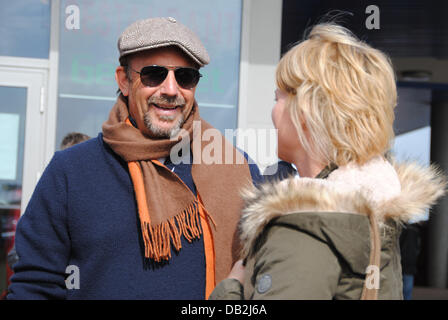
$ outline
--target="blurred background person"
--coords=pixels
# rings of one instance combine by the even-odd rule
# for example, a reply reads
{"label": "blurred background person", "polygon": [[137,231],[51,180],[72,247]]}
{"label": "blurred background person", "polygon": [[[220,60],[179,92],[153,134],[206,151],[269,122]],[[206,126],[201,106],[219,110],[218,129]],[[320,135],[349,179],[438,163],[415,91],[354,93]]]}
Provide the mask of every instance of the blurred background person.
{"label": "blurred background person", "polygon": [[76,132],[71,132],[67,134],[63,139],[60,146],[60,149],[63,150],[79,143],[86,141],[90,139],[90,136],[87,135],[82,133]]}
{"label": "blurred background person", "polygon": [[405,226],[400,236],[400,241],[401,259],[403,279],[403,294],[404,300],[412,300],[412,295],[414,284],[414,279],[417,272],[417,267],[418,257],[420,253],[421,249],[421,237],[419,227],[416,223],[410,223]]}

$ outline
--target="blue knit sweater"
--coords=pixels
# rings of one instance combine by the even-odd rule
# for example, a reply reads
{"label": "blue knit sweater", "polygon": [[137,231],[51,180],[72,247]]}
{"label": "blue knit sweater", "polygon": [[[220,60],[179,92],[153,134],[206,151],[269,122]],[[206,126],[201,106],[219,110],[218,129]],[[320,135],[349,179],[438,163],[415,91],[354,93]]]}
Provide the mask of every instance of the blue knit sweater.
{"label": "blue knit sweater", "polygon": [[[19,221],[16,233],[16,249],[20,260],[14,266],[14,274],[7,299],[205,299],[205,262],[204,247],[202,238],[191,243],[183,239],[181,252],[173,252],[169,263],[162,264],[152,264],[143,257],[144,245],[142,239],[133,188],[126,163],[105,144],[100,133],[97,137],[63,151],[56,152],[37,185],[25,212]],[[67,289],[65,282],[67,276],[66,269],[70,265],[75,266],[79,272],[79,288]],[[255,183],[260,181],[261,177],[256,165],[250,165],[250,170]],[[186,182],[192,168],[180,177]],[[72,268],[68,273],[75,276]]]}

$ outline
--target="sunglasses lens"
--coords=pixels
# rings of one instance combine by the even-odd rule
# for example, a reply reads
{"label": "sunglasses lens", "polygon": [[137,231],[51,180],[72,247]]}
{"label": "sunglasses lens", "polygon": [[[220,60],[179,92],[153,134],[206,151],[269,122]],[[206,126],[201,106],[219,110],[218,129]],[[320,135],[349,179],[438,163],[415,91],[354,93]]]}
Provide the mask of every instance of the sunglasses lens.
{"label": "sunglasses lens", "polygon": [[191,68],[180,68],[175,71],[175,74],[176,80],[179,85],[180,86],[185,89],[190,89],[194,87],[198,84],[200,76],[201,76],[198,70]]}
{"label": "sunglasses lens", "polygon": [[154,87],[160,85],[165,79],[168,73],[167,69],[161,66],[145,66],[141,71],[141,81],[145,86]]}
{"label": "sunglasses lens", "polygon": [[[159,86],[166,78],[169,71],[166,67],[160,66],[147,66],[141,69],[140,75],[142,84],[146,86],[153,87]],[[186,68],[183,67],[175,69],[175,77],[177,82],[182,88],[186,89],[190,89],[196,86],[201,76],[198,70],[191,68]]]}

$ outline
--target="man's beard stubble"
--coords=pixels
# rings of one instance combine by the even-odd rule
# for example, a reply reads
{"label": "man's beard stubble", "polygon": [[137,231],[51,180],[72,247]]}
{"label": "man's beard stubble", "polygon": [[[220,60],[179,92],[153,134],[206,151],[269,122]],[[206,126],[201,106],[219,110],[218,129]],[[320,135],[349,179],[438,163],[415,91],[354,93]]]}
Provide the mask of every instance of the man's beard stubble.
{"label": "man's beard stubble", "polygon": [[[183,125],[184,121],[184,117],[182,114],[176,123],[169,129],[163,129],[153,124],[150,116],[147,112],[144,117],[144,122],[146,127],[150,130],[153,135],[159,138],[169,138],[177,135],[180,131]],[[165,120],[172,120],[171,117],[167,117],[163,116],[159,118]]]}
{"label": "man's beard stubble", "polygon": [[[176,136],[180,131],[185,121],[184,115],[182,112],[176,123],[169,129],[163,129],[155,125],[152,120],[148,111],[144,116],[144,121],[145,125],[150,132],[156,137],[161,138],[170,138]],[[151,96],[148,100],[148,105],[152,104],[156,104],[158,105],[162,104],[175,105],[181,108],[185,108],[185,99],[181,96],[171,97],[159,96]],[[173,121],[176,116],[160,116],[159,119],[169,121]]]}

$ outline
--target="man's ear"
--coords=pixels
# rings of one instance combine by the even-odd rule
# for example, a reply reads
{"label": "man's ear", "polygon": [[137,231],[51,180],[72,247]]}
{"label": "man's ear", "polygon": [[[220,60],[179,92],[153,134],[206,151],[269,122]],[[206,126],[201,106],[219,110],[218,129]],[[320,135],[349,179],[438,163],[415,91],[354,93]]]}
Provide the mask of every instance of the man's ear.
{"label": "man's ear", "polygon": [[116,68],[115,77],[116,81],[121,92],[124,96],[128,96],[129,93],[130,81],[127,77],[126,72],[123,66],[120,66]]}

